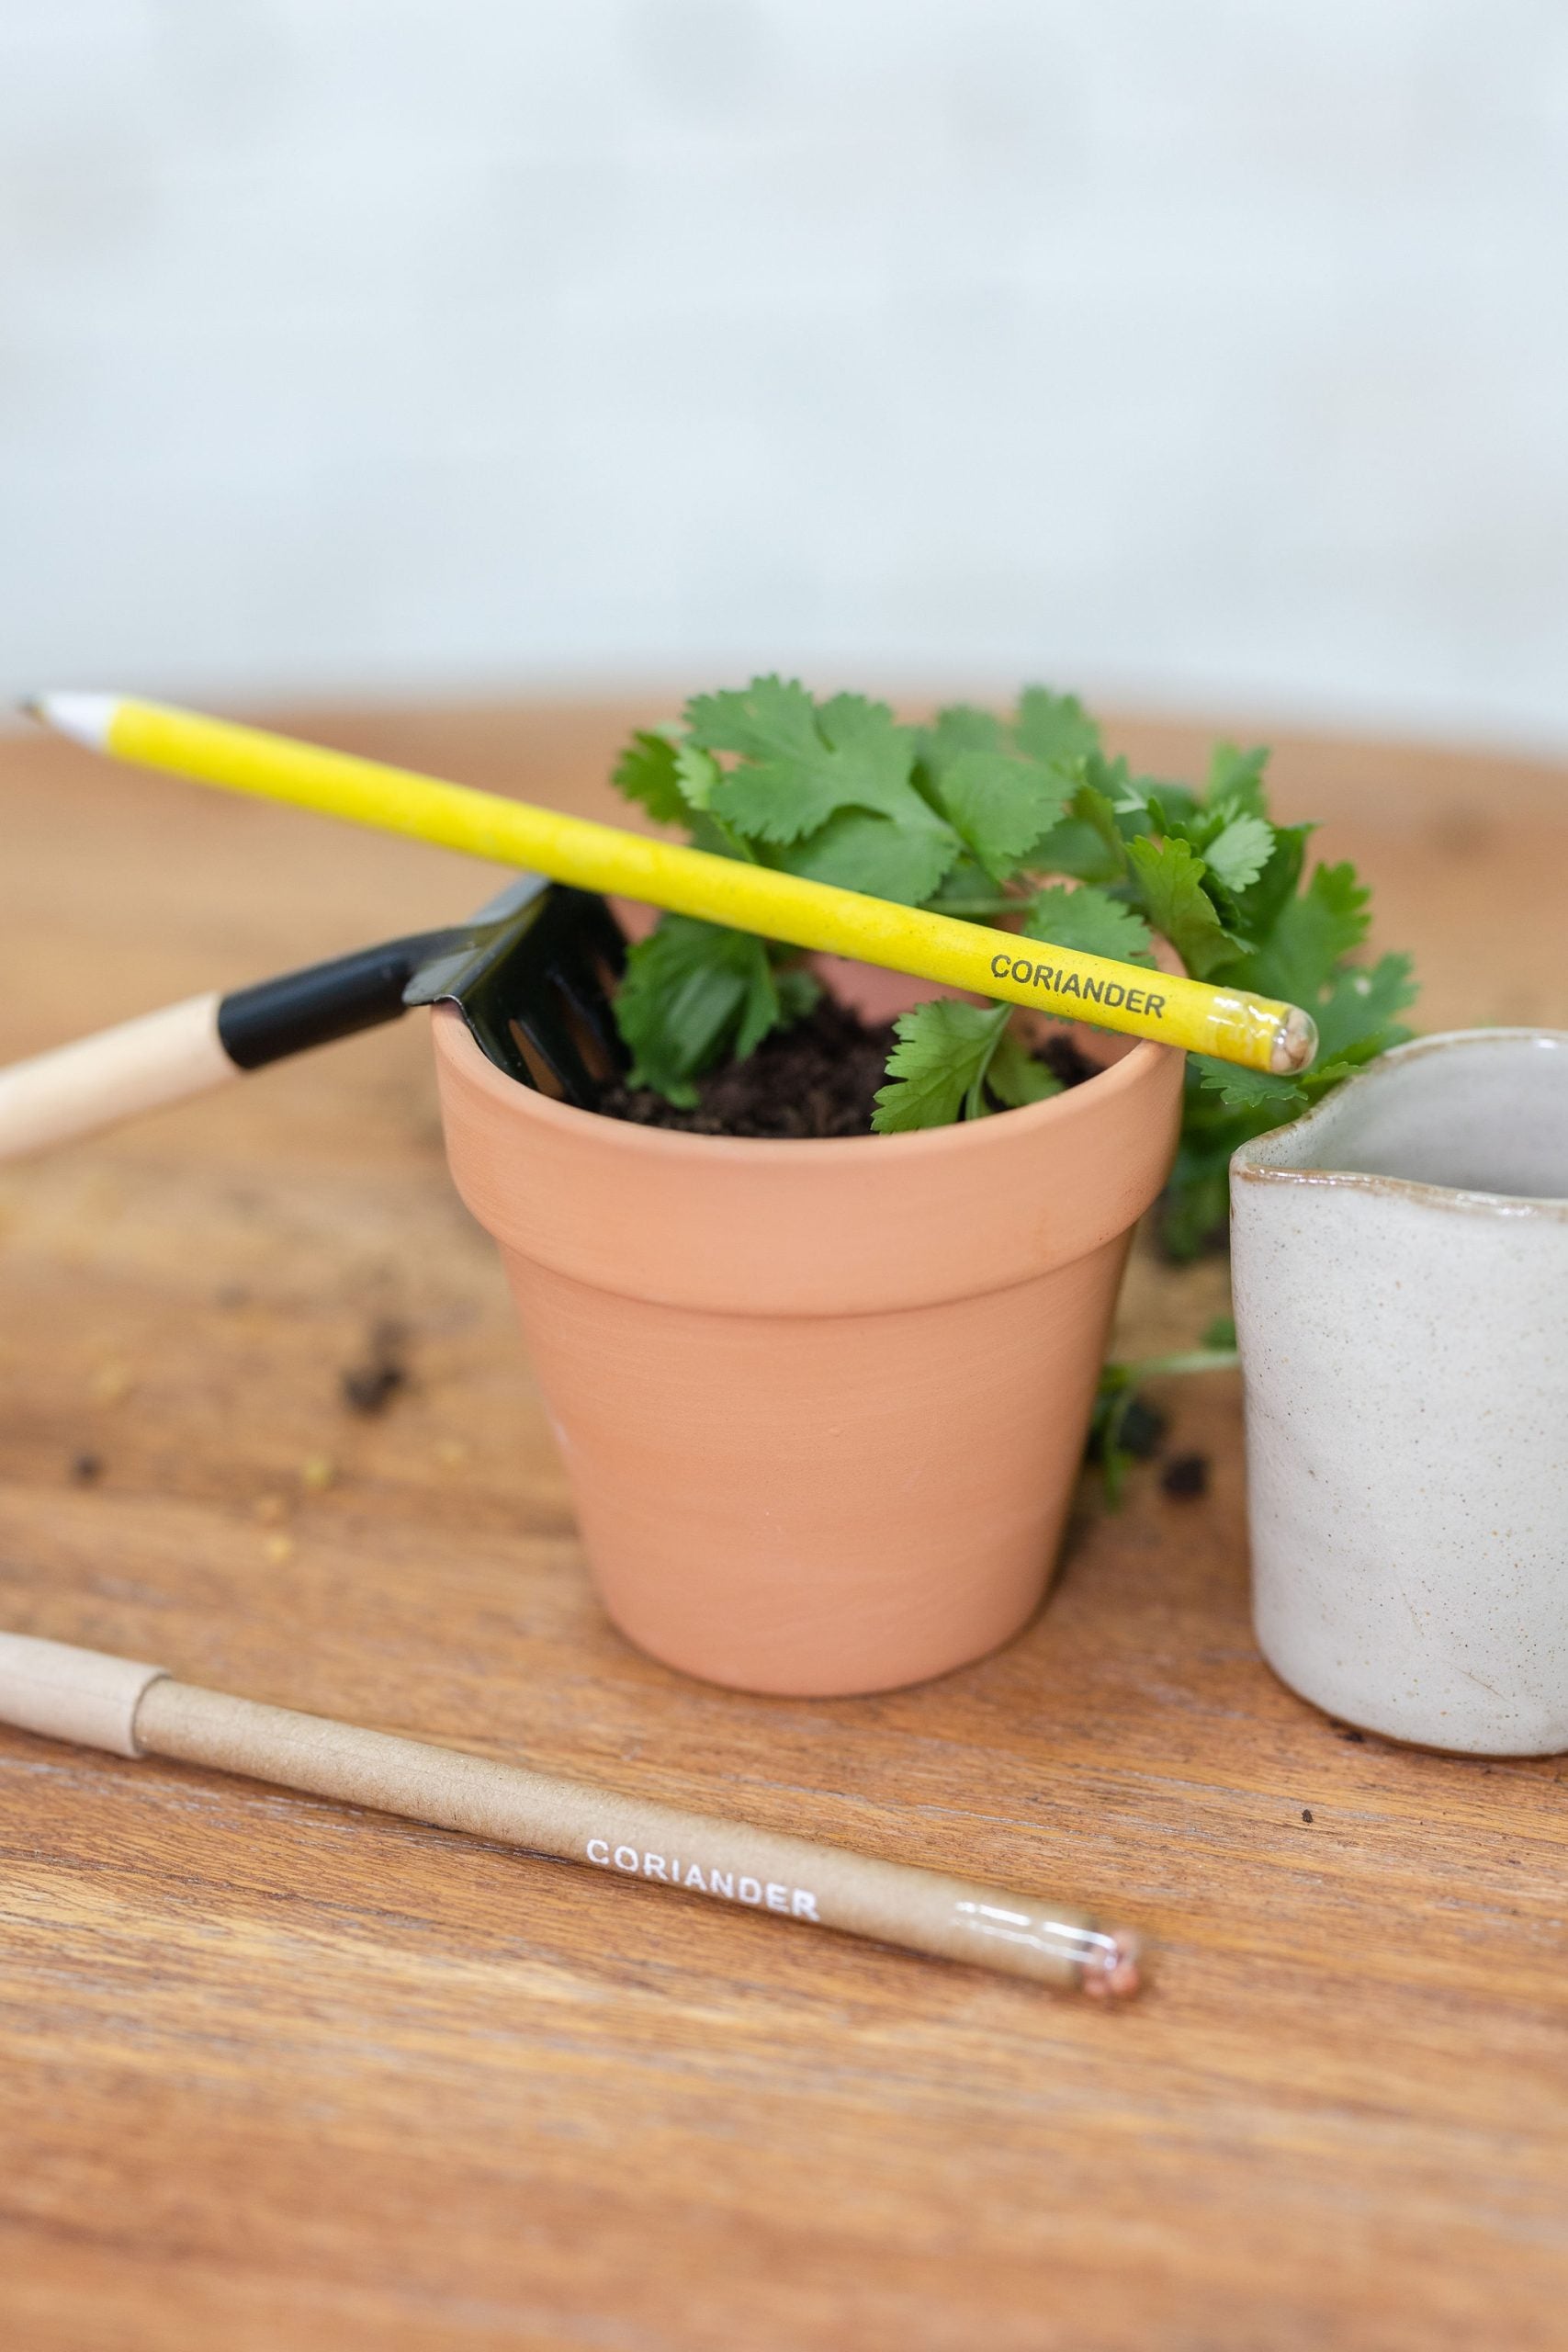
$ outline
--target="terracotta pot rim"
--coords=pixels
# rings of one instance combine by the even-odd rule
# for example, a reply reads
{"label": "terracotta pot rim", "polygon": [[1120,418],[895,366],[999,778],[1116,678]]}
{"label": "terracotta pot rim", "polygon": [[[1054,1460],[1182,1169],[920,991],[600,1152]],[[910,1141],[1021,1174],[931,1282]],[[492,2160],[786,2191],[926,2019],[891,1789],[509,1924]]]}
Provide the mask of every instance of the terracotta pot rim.
{"label": "terracotta pot rim", "polygon": [[1183,1059],[1172,1047],[1141,1046],[1102,1074],[1041,1103],[976,1123],[898,1136],[803,1140],[713,1137],[648,1129],[558,1103],[502,1073],[484,1057],[455,1005],[435,1007],[433,1034],[449,1163],[464,1203],[502,1247],[588,1284],[660,1303],[735,1314],[848,1315],[989,1293],[1096,1250],[1124,1230],[1152,1202],[1169,1166]]}
{"label": "terracotta pot rim", "polygon": [[925,1159],[976,1148],[1002,1120],[1014,1136],[1051,1126],[1110,1105],[1112,1096],[1140,1088],[1156,1059],[1179,1050],[1145,1039],[1088,1080],[1040,1102],[991,1114],[983,1120],[904,1133],[824,1138],[765,1138],[704,1136],[641,1125],[558,1102],[501,1071],[478,1046],[457,1008],[436,1007],[434,1016],[448,1012],[462,1033],[455,1041],[468,1078],[504,1113],[526,1108],[525,1114],[569,1136],[587,1136],[592,1128],[597,1147],[639,1159],[651,1155],[671,1161],[696,1159],[761,1170],[767,1166],[820,1170],[874,1151],[885,1159]]}

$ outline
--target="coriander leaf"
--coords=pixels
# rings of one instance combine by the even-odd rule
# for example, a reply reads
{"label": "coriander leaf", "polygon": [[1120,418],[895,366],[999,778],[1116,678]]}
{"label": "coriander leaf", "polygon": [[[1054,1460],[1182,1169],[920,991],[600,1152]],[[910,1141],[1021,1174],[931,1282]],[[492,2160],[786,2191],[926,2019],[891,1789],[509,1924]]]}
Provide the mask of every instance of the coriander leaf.
{"label": "coriander leaf", "polygon": [[842,695],[818,707],[798,683],[756,678],[745,691],[696,698],[686,707],[693,741],[702,750],[737,752],[741,762],[723,775],[709,795],[710,811],[746,838],[771,843],[797,842],[843,808],[872,809],[915,831],[947,831],[909,779],[917,742],[912,730],[897,726],[886,706]]}
{"label": "coriander leaf", "polygon": [[1109,859],[1122,861],[1117,870],[1125,872],[1124,833],[1118,820],[1116,801],[1123,797],[1127,781],[1124,762],[1119,775],[1103,762],[1092,761],[1088,763],[1088,778],[1076,792],[1070,804],[1072,814],[1086,822],[1100,835]]}
{"label": "coriander leaf", "polygon": [[1140,830],[1149,812],[1148,788],[1151,780],[1133,776],[1124,760],[1115,763],[1123,773],[1112,775],[1107,797],[1111,799],[1113,812],[1119,820],[1131,819],[1138,820],[1132,830]]}
{"label": "coriander leaf", "polygon": [[1293,1078],[1249,1069],[1205,1056],[1192,1057],[1202,1085],[1219,1095],[1230,1109],[1268,1111],[1270,1125],[1292,1116],[1306,1106],[1308,1096]]}
{"label": "coriander leaf", "polygon": [[887,1063],[890,1083],[878,1091],[872,1127],[878,1133],[908,1131],[953,1123],[961,1114],[970,1120],[987,1114],[990,1096],[1010,1108],[1045,1099],[1060,1089],[1055,1075],[1032,1058],[1011,1026],[1012,1008],[1005,1004],[986,1008],[941,998],[921,1004],[895,1023],[898,1041]]}
{"label": "coriander leaf", "polygon": [[1295,893],[1300,878],[1306,842],[1314,828],[1309,824],[1274,828],[1273,848],[1259,877],[1235,896],[1236,919],[1240,929],[1251,939],[1266,942],[1283,906]]}
{"label": "coriander leaf", "polygon": [[1201,884],[1206,866],[1186,842],[1169,837],[1159,842],[1141,837],[1128,843],[1127,851],[1145,910],[1155,931],[1172,942],[1190,971],[1201,978],[1235,951]]}
{"label": "coriander leaf", "polygon": [[1329,983],[1337,964],[1362,943],[1369,926],[1369,890],[1360,884],[1350,864],[1316,866],[1306,890],[1281,905],[1271,932],[1249,960],[1244,975],[1245,984],[1259,992],[1312,1008]]}
{"label": "coriander leaf", "polygon": [[624,797],[643,806],[658,823],[679,823],[684,819],[688,808],[679,782],[677,746],[667,734],[657,730],[636,730],[614,768],[612,781]]}
{"label": "coriander leaf", "polygon": [[[1119,880],[1126,874],[1126,848],[1111,798],[1098,785],[1081,784],[1069,800],[1067,822],[1054,829],[1040,844],[1036,862],[1040,870],[1066,873],[1089,882],[1102,883]],[[1079,829],[1076,837],[1068,833],[1068,826]]]}
{"label": "coriander leaf", "polygon": [[1229,742],[1216,743],[1212,755],[1205,799],[1209,809],[1224,809],[1231,815],[1246,813],[1263,819],[1266,815],[1262,778],[1269,754],[1268,747],[1258,746],[1244,752]]}
{"label": "coriander leaf", "polygon": [[894,1025],[897,1040],[886,1065],[890,1082],[876,1092],[873,1132],[886,1133],[908,1131],[953,1123],[983,1078],[1011,1010],[1005,1005],[981,1009],[952,999],[928,1001],[897,1018]]}
{"label": "coriander leaf", "polygon": [[1100,824],[1077,813],[1077,803],[1086,796],[1080,791],[1072,805],[1074,812],[1062,820],[1039,842],[1030,859],[1032,871],[1071,876],[1092,885],[1119,882],[1125,874],[1125,853],[1119,835],[1112,848]]}
{"label": "coriander leaf", "polygon": [[859,695],[841,693],[820,705],[818,711],[818,729],[828,744],[840,753],[874,763],[901,782],[907,777],[918,743],[914,729],[898,725],[887,706]]}
{"label": "coriander leaf", "polygon": [[686,742],[677,749],[675,759],[676,782],[686,807],[693,811],[705,812],[709,808],[713,790],[721,779],[723,772],[712,754]]}
{"label": "coriander leaf", "polygon": [[1055,884],[1037,893],[1022,923],[1025,936],[1072,950],[1127,961],[1152,962],[1148,926],[1134,910],[1097,888],[1085,887],[1073,890]]}
{"label": "coriander leaf", "polygon": [[788,873],[909,905],[920,905],[932,896],[960,852],[957,837],[943,828],[901,826],[882,816],[851,808],[839,814],[807,838],[777,853],[777,861]]}
{"label": "coriander leaf", "polygon": [[[1360,1065],[1355,1060],[1342,1057],[1326,1061],[1319,1057],[1309,1069],[1298,1074],[1296,1081],[1310,1103],[1337,1087],[1348,1078],[1355,1074]],[[1393,1043],[1409,1033],[1399,1031],[1385,1042]],[[1371,1048],[1367,1057],[1371,1058],[1371,1053],[1382,1050],[1382,1045]]]}
{"label": "coriander leaf", "polygon": [[1002,723],[995,714],[964,705],[953,705],[941,710],[932,725],[918,730],[916,758],[910,779],[935,815],[944,816],[941,792],[942,778],[966,752],[1004,753],[1009,747]]}
{"label": "coriander leaf", "polygon": [[1337,975],[1325,995],[1308,1003],[1319,1030],[1318,1066],[1339,1060],[1360,1064],[1408,1034],[1397,1026],[1396,1016],[1412,1002],[1416,992],[1409,956],[1388,954],[1369,968],[1354,968]]}
{"label": "coriander leaf", "polygon": [[772,675],[754,677],[744,690],[725,690],[690,699],[683,713],[693,741],[700,749],[731,752],[757,760],[787,756],[810,761],[819,749],[815,702],[802,684]]}
{"label": "coriander leaf", "polygon": [[921,731],[919,741],[919,757],[934,779],[938,779],[964,753],[974,752],[1005,753],[1009,748],[1002,722],[995,713],[966,705],[953,705],[941,710],[931,727]]}
{"label": "coriander leaf", "polygon": [[1003,1028],[985,1075],[986,1088],[1006,1107],[1017,1108],[1048,1098],[1062,1091],[1062,1081],[1028,1050],[1015,1027]]}
{"label": "coriander leaf", "polygon": [[1079,780],[1068,804],[1068,813],[1036,847],[1029,861],[1033,871],[1067,875],[1091,884],[1117,883],[1126,876],[1126,841],[1147,830],[1151,820],[1141,814],[1145,779],[1134,779],[1124,759],[1110,762],[1093,752],[1075,765]]}
{"label": "coriander leaf", "polygon": [[936,786],[942,806],[964,843],[994,880],[1005,880],[1061,817],[1071,785],[1068,775],[1028,761],[983,749],[960,752],[942,775]]}
{"label": "coriander leaf", "polygon": [[653,933],[631,947],[614,1004],[617,1026],[634,1061],[626,1083],[650,1087],[672,1102],[689,1108],[697,1099],[693,1080],[713,1066],[728,1047],[744,1058],[780,1019],[780,1004],[764,944],[756,937],[682,916],[664,914]]}
{"label": "coriander leaf", "polygon": [[1196,796],[1184,786],[1166,780],[1142,779],[1140,786],[1147,813],[1144,822],[1130,829],[1162,835],[1177,835],[1192,840],[1195,846],[1203,813]]}
{"label": "coriander leaf", "polygon": [[1202,853],[1206,865],[1222,885],[1235,895],[1258,879],[1272,854],[1275,837],[1272,827],[1260,816],[1248,813],[1234,817],[1208,843]]}
{"label": "coriander leaf", "polygon": [[923,902],[930,910],[939,912],[960,912],[987,921],[1016,908],[1022,902],[1014,896],[1004,895],[973,857],[962,852],[944,877],[938,890]]}
{"label": "coriander leaf", "polygon": [[1042,686],[1027,687],[1021,695],[1014,724],[1014,739],[1020,750],[1032,759],[1047,763],[1070,762],[1100,749],[1100,729],[1074,695],[1055,694]]}
{"label": "coriander leaf", "polygon": [[1184,814],[1197,805],[1184,788],[1147,776],[1134,775],[1125,756],[1108,757],[1094,750],[1081,763],[1081,783],[1103,800],[1122,841],[1144,831],[1177,830]]}

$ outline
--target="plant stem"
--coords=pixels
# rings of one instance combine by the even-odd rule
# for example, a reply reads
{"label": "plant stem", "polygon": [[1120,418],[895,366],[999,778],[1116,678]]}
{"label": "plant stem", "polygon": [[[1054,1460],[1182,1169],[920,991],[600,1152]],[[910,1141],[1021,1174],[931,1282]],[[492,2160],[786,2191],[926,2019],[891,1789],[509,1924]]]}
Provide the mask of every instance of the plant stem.
{"label": "plant stem", "polygon": [[1135,1387],[1146,1379],[1169,1374],[1199,1373],[1236,1368],[1239,1363],[1239,1354],[1236,1349],[1201,1349],[1141,1361],[1121,1367],[1128,1375],[1128,1387]]}

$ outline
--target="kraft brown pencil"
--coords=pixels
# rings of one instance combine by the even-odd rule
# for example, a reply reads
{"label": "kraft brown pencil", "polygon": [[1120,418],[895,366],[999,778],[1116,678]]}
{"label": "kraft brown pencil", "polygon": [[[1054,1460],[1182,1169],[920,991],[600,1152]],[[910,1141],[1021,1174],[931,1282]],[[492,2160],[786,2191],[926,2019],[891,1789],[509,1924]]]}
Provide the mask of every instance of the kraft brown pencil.
{"label": "kraft brown pencil", "polygon": [[231,1772],[576,1861],[607,1877],[624,1876],[740,1905],[801,1925],[854,1934],[1105,1998],[1123,1998],[1139,1989],[1138,1941],[1125,1931],[1100,1928],[1085,1914],[911,1866],[672,1807],[604,1788],[182,1683],[155,1666],[30,1636],[0,1633],[0,1722],[132,1758],[152,1754]]}

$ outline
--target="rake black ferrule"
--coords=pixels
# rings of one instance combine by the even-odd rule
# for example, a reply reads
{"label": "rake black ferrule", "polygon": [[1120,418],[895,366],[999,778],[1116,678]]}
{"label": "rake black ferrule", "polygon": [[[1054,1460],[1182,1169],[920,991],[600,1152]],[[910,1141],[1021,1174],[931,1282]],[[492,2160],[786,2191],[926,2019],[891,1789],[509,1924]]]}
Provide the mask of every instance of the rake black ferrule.
{"label": "rake black ferrule", "polygon": [[444,944],[445,934],[426,933],[385,943],[233,991],[220,1001],[217,1022],[219,1039],[229,1058],[241,1069],[251,1069],[399,1018],[405,1009],[404,991],[416,970]]}

